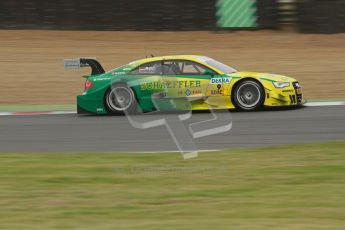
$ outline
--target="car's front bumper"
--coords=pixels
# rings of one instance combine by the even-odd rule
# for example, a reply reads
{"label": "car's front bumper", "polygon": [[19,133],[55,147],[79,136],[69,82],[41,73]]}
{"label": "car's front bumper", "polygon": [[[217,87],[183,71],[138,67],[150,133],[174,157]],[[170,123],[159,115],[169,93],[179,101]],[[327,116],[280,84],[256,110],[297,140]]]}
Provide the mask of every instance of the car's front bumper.
{"label": "car's front bumper", "polygon": [[305,102],[302,92],[301,88],[299,86],[298,82],[293,82],[291,86],[286,88],[280,89],[267,89],[265,90],[266,94],[265,102],[264,106],[294,106],[303,105]]}

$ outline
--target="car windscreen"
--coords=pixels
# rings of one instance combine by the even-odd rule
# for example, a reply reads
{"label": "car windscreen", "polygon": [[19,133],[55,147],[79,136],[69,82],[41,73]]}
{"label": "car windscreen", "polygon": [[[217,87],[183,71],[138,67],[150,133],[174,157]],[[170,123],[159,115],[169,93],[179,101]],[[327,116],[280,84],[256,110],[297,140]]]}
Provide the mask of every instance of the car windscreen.
{"label": "car windscreen", "polygon": [[211,58],[205,57],[200,57],[199,59],[210,66],[216,69],[221,71],[226,74],[230,74],[233,73],[238,72],[237,70],[227,65],[215,60]]}

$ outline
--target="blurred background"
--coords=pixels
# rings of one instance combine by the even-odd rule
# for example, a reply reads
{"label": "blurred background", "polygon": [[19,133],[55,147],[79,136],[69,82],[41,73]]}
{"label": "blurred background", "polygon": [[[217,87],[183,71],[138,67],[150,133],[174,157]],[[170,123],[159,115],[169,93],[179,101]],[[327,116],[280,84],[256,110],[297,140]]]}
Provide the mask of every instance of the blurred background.
{"label": "blurred background", "polygon": [[87,74],[88,70],[64,70],[62,63],[63,58],[75,58],[81,56],[96,56],[108,70],[133,60],[144,58],[146,53],[155,55],[184,54],[198,54],[210,56],[241,70],[277,73],[297,78],[302,84],[306,98],[312,99],[335,98],[345,98],[345,66],[345,1],[341,0],[124,0],[57,0],[53,1],[35,0],[2,0],[0,4],[0,67],[4,76],[1,80],[0,104],[73,104],[76,96],[82,91],[83,83],[82,75]]}
{"label": "blurred background", "polygon": [[[230,149],[219,152],[201,153],[199,158],[186,161],[177,153],[129,153],[136,149],[160,151],[175,146],[165,127],[143,130],[132,128],[125,117],[78,117],[74,114],[29,116],[1,116],[0,124],[0,229],[50,229],[191,230],[257,229],[262,230],[345,229],[345,141],[336,142],[275,146],[279,144],[345,140],[345,106],[328,107],[308,107],[299,110],[244,113],[232,113],[234,120],[231,132],[212,137],[206,137],[195,140],[200,149]],[[81,76],[91,72],[88,68],[72,70],[63,68],[63,58],[96,57],[107,70],[150,55],[198,54],[212,57],[239,70],[275,73],[294,77],[300,81],[305,98],[309,100],[345,99],[345,0],[24,0],[0,0],[0,112],[23,111],[75,111],[75,97],[83,92],[85,78]],[[193,114],[192,122],[211,121],[208,113]],[[267,146],[258,148],[233,149],[237,146]],[[119,153],[101,153],[108,149]]]}
{"label": "blurred background", "polygon": [[57,0],[53,1],[37,0],[21,0],[1,1],[0,17],[2,29],[52,29],[129,31],[137,30],[142,31],[173,31],[208,30],[215,31],[223,29],[239,29],[243,28],[260,29],[280,29],[286,26],[290,26],[304,33],[340,33],[345,32],[345,17],[344,13],[345,1],[341,0],[114,0],[100,0],[96,1],[88,0]]}

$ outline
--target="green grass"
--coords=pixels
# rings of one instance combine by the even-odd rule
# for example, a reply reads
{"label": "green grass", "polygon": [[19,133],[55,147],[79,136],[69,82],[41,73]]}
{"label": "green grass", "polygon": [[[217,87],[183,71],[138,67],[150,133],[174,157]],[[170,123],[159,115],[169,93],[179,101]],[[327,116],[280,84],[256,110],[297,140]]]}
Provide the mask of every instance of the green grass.
{"label": "green grass", "polygon": [[0,229],[65,229],[180,230],[275,229],[345,229],[345,141],[317,144],[293,145],[269,148],[235,150],[218,153],[201,153],[197,159],[184,161],[179,154],[137,154],[81,153],[39,154],[31,153],[0,153]]}

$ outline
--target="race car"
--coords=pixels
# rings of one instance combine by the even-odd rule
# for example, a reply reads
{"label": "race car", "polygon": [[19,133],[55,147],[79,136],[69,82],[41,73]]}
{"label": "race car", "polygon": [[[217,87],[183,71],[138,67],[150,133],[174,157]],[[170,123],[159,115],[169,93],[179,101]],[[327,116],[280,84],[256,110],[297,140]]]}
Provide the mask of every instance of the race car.
{"label": "race car", "polygon": [[77,96],[77,106],[78,114],[122,114],[126,112],[148,112],[158,110],[199,110],[222,109],[237,109],[247,111],[257,110],[264,107],[290,107],[302,105],[304,100],[299,82],[293,78],[275,74],[239,71],[214,59],[205,56],[191,55],[176,55],[172,56],[151,57],[134,61],[106,72],[98,61],[94,58],[64,59],[65,68],[91,67],[92,73],[86,76],[84,91],[81,95]]}

